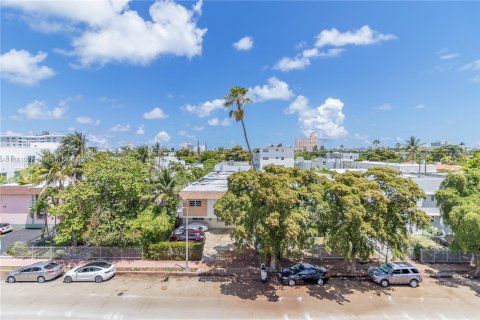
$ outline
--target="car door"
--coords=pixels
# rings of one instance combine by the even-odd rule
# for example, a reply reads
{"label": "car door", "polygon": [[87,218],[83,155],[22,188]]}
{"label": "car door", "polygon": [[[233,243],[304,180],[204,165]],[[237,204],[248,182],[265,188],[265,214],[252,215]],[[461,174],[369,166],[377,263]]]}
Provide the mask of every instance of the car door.
{"label": "car door", "polygon": [[88,279],[90,271],[90,267],[86,267],[79,269],[77,272],[77,281],[88,281]]}
{"label": "car door", "polygon": [[91,267],[90,273],[90,277],[91,277],[90,281],[94,281],[96,276],[99,275],[103,277],[102,273],[102,269],[98,267]]}
{"label": "car door", "polygon": [[410,270],[405,268],[406,269],[401,269],[401,273],[400,282],[402,284],[408,284],[411,278],[412,274],[411,275]]}
{"label": "car door", "polygon": [[25,268],[20,270],[18,275],[15,276],[16,280],[19,281],[31,281],[28,279],[32,268]]}
{"label": "car door", "polygon": [[390,283],[395,284],[401,283],[401,276],[402,278],[401,270],[399,269],[395,270],[394,269],[391,275],[391,278],[389,280]]}
{"label": "car door", "polygon": [[39,267],[33,267],[32,269],[31,267],[30,277],[29,281],[37,281],[38,276],[42,275],[41,274],[41,270],[43,270]]}
{"label": "car door", "polygon": [[305,283],[309,281],[310,274],[309,271],[311,270],[303,270],[296,274],[298,275],[297,280],[302,283]]}

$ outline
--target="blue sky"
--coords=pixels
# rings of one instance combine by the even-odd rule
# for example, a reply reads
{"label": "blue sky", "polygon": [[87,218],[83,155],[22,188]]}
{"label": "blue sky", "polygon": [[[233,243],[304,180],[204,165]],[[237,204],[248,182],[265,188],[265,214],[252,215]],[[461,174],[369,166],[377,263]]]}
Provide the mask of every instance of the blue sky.
{"label": "blue sky", "polygon": [[480,145],[480,2],[404,2],[230,2],[224,1],[206,2],[88,1],[66,2],[16,1],[4,0],[1,11],[1,131],[24,133],[44,131],[67,133],[77,130],[85,133],[93,144],[103,147],[115,147],[126,143],[143,144],[157,141],[169,147],[177,147],[183,143],[207,143],[208,147],[244,145],[241,125],[230,120],[221,100],[230,87],[237,85],[249,88],[254,103],[246,106],[246,124],[252,146],[261,146],[274,143],[293,145],[295,138],[316,132],[326,147],[365,147],[378,137],[383,145],[392,146],[414,134],[426,143],[436,140],[447,140],[454,143],[464,142],[469,146]]}

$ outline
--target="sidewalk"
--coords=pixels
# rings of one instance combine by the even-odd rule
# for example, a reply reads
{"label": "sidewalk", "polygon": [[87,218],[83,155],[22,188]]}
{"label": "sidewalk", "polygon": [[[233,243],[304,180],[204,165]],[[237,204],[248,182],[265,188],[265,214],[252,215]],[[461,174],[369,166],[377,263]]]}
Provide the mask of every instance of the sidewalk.
{"label": "sidewalk", "polygon": [[[161,260],[158,261],[154,260],[120,260],[104,259],[115,264],[117,268],[136,268],[143,269],[154,268],[158,269],[163,268],[176,268],[185,267],[185,261],[181,261]],[[38,262],[48,261],[48,259],[31,259],[9,258],[0,258],[0,267],[20,267],[32,264]],[[75,260],[66,260],[56,259],[56,261],[61,261],[68,269],[89,261]],[[201,261],[189,261],[189,268],[199,268],[201,265]]]}

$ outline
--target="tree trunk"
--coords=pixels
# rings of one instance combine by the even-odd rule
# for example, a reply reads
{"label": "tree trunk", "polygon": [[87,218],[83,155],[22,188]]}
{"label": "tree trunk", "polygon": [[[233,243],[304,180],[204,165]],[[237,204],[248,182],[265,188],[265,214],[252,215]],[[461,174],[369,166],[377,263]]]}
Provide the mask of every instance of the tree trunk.
{"label": "tree trunk", "polygon": [[244,135],[245,140],[248,148],[251,159],[250,160],[251,165],[254,171],[258,170],[256,169],[253,163],[253,153],[252,153],[248,138],[247,137],[246,129],[245,126],[243,118],[241,121],[243,129]]}
{"label": "tree trunk", "polygon": [[275,271],[276,269],[276,262],[277,256],[276,258],[277,254],[275,253],[274,252],[271,256],[270,263],[270,271]]}
{"label": "tree trunk", "polygon": [[357,272],[356,265],[356,256],[355,254],[352,258],[351,265],[351,273],[355,273]]}
{"label": "tree trunk", "polygon": [[480,276],[480,253],[476,255],[476,267],[474,273],[474,277]]}

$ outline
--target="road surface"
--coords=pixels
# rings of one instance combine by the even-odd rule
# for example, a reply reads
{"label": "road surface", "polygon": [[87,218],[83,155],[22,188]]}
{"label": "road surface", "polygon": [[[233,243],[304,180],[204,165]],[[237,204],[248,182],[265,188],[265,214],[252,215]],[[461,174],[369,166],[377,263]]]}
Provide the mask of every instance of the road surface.
{"label": "road surface", "polygon": [[42,284],[36,283],[1,283],[1,319],[50,319],[213,319],[364,319],[420,319],[424,320],[461,319],[480,319],[480,287],[478,282],[465,282],[458,280],[439,281],[428,278],[416,289],[400,286],[384,289],[367,281],[345,280],[335,279],[325,286],[321,287],[315,285],[292,287],[283,286],[272,280],[269,284],[264,284],[257,280],[249,277],[170,277],[166,281],[164,275],[117,275],[112,279],[101,284],[89,283],[62,283],[61,279]]}

